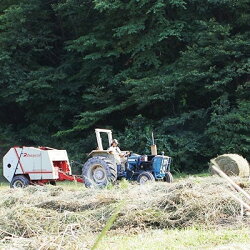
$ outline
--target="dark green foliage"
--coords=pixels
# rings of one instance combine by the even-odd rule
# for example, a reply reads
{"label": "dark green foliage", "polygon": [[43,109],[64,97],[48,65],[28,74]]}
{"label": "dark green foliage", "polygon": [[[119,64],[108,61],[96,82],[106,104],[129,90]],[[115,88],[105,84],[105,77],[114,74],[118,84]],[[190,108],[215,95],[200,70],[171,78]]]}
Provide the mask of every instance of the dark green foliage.
{"label": "dark green foliage", "polygon": [[[250,122],[249,118],[250,116],[250,104],[249,100],[239,102],[235,108],[231,109],[228,106],[229,104],[227,100],[222,100],[219,105],[215,105],[214,110],[212,114],[210,123],[208,125],[209,127],[207,131],[208,136],[212,137],[213,139],[212,143],[213,149],[218,151],[218,153],[229,152],[236,153],[240,153],[247,156],[250,154],[250,136],[249,132]],[[220,131],[220,133],[217,132]]]}
{"label": "dark green foliage", "polygon": [[205,168],[208,159],[222,153],[240,153],[249,159],[250,147],[250,112],[249,63],[250,45],[250,5],[248,0],[206,0],[202,1],[192,0],[143,0],[139,1],[125,0],[45,0],[5,0],[0,2],[0,137],[1,145],[45,145],[68,149],[72,158],[83,160],[87,152],[96,147],[93,128],[98,127],[112,128],[122,144],[122,148],[140,153],[148,153],[151,140],[151,131],[154,131],[159,150],[173,156],[175,170],[196,171]]}

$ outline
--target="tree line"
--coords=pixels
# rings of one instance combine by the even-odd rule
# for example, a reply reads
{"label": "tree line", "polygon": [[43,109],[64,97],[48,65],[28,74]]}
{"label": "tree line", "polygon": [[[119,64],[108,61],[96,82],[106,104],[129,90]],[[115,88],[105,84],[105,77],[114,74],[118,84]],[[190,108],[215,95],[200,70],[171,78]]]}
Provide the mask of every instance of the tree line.
{"label": "tree line", "polygon": [[148,153],[153,130],[159,150],[173,157],[173,166],[176,171],[198,171],[206,168],[208,159],[222,153],[239,153],[250,160],[250,83],[249,79],[250,58],[250,4],[248,0],[139,0],[1,0],[0,7],[0,139],[2,154],[12,145],[43,145],[67,149],[71,158],[83,160],[87,152],[96,147],[94,131],[96,127],[113,129],[114,134],[121,144],[121,148],[143,154]]}

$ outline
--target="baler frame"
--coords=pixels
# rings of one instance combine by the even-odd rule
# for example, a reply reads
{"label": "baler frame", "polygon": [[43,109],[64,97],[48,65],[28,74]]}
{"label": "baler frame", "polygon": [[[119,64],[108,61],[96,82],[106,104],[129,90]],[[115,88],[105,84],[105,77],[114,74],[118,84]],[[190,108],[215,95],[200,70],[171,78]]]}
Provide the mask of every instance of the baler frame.
{"label": "baler frame", "polygon": [[80,176],[72,175],[71,171],[71,167],[68,158],[66,150],[58,150],[53,148],[47,147],[35,147],[15,146],[8,151],[3,160],[3,174],[7,180],[11,183],[11,186],[14,186],[13,181],[17,180],[19,182],[26,179],[25,184],[36,184],[43,185],[47,183],[55,184],[58,181],[70,181],[83,182],[83,180]]}

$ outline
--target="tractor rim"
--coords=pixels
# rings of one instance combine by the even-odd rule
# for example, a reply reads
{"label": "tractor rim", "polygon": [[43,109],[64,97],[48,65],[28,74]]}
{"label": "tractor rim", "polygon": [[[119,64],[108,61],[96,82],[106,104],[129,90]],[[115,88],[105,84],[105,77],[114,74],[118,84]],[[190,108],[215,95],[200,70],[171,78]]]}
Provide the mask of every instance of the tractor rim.
{"label": "tractor rim", "polygon": [[99,165],[97,165],[93,167],[92,172],[92,176],[94,181],[99,184],[99,183],[103,183],[106,179],[106,173],[103,167]]}
{"label": "tractor rim", "polygon": [[144,184],[149,181],[149,178],[146,176],[141,176],[140,180],[140,184]]}
{"label": "tractor rim", "polygon": [[16,180],[13,184],[13,187],[16,188],[23,188],[24,187],[24,183],[20,180]]}

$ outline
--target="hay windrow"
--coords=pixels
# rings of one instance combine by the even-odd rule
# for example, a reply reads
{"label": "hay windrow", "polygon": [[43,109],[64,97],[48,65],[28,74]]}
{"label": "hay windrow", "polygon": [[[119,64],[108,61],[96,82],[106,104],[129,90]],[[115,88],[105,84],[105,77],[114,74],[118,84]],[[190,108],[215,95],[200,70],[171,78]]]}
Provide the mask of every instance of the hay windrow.
{"label": "hay windrow", "polygon": [[116,202],[116,200],[111,198],[105,198],[103,199],[102,199],[97,202],[93,202],[86,204],[81,204],[81,203],[76,201],[76,202],[73,203],[71,202],[60,201],[54,200],[43,202],[35,206],[37,207],[46,209],[50,209],[55,210],[62,213],[62,212],[67,211],[75,212],[79,212],[87,210],[94,210],[99,208]]}
{"label": "hay windrow", "polygon": [[[9,237],[28,239],[40,237],[42,235],[48,235],[67,238],[71,236],[75,239],[81,235],[92,234],[100,232],[115,209],[121,201],[125,201],[124,205],[119,213],[117,219],[111,228],[112,232],[127,233],[135,233],[146,229],[185,228],[191,226],[211,227],[220,225],[223,226],[230,226],[239,223],[239,217],[241,223],[249,225],[249,217],[240,217],[241,209],[239,204],[233,200],[227,192],[228,188],[227,184],[219,177],[208,177],[206,178],[188,178],[172,184],[158,183],[143,186],[128,184],[125,189],[118,186],[108,189],[86,189],[82,187],[77,190],[70,190],[65,187],[29,187],[25,189],[13,190],[6,190],[1,192],[0,213],[0,240],[4,241]],[[241,178],[234,178],[236,182],[241,182]],[[249,186],[246,185],[245,191],[250,191]]]}

